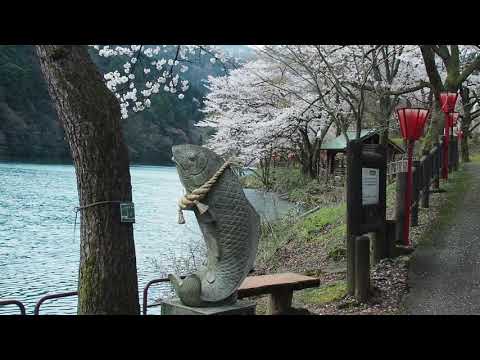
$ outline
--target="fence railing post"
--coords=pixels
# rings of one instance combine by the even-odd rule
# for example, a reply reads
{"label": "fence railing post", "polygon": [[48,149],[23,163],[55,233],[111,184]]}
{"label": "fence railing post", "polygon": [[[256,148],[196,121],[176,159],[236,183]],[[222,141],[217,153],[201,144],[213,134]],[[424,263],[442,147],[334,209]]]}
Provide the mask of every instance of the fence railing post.
{"label": "fence railing post", "polygon": [[411,226],[418,226],[419,199],[420,189],[420,185],[421,165],[420,161],[414,161],[413,186],[413,192],[411,208]]}
{"label": "fence railing post", "polygon": [[443,156],[442,147],[442,143],[439,143],[435,145],[434,150],[434,161],[433,176],[434,180],[433,187],[436,190],[438,190],[440,186],[440,173],[442,165],[442,154]]}
{"label": "fence railing post", "polygon": [[454,170],[457,171],[458,171],[459,163],[459,146],[458,137],[455,137],[454,140]]}
{"label": "fence railing post", "polygon": [[396,248],[396,233],[395,233],[397,225],[395,220],[386,220],[386,236],[388,244],[388,257],[391,258],[396,256],[397,255]]}
{"label": "fence railing post", "polygon": [[396,202],[395,217],[396,221],[395,232],[395,241],[398,245],[403,243],[403,235],[404,229],[403,225],[405,220],[405,195],[407,184],[407,172],[397,172],[396,193]]}
{"label": "fence railing post", "polygon": [[368,299],[370,290],[370,240],[368,236],[364,235],[355,238],[355,298],[360,302],[364,302]]}
{"label": "fence railing post", "polygon": [[377,148],[377,152],[380,152],[385,159],[385,163],[378,167],[379,171],[379,196],[377,208],[378,212],[377,216],[380,220],[380,225],[374,233],[372,233],[372,240],[373,244],[372,247],[373,253],[372,259],[374,264],[379,263],[382,259],[387,258],[389,254],[386,224],[386,199],[387,177],[387,164],[386,160],[387,156],[387,146],[382,146]]}
{"label": "fence railing post", "polygon": [[455,146],[453,136],[450,136],[449,142],[448,155],[448,167],[449,173],[453,172],[454,164],[454,148]]}
{"label": "fence railing post", "polygon": [[428,153],[425,157],[423,161],[423,170],[422,203],[422,207],[425,208],[429,208],[430,187],[431,181],[432,158],[431,153]]}

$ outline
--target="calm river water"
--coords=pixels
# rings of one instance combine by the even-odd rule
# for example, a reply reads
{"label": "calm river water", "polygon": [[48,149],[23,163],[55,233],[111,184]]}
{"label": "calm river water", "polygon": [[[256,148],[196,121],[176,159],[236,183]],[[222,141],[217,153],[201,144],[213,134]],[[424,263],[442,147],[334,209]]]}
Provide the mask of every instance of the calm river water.
{"label": "calm river water", "polygon": [[[0,299],[18,299],[27,306],[27,313],[32,314],[36,302],[43,296],[49,293],[75,291],[77,286],[79,255],[79,218],[74,237],[75,207],[79,205],[74,170],[72,165],[44,165],[17,163],[0,163]],[[132,166],[131,170],[136,219],[134,226],[140,297],[142,301],[141,291],[149,280],[159,277],[160,270],[169,271],[173,266],[172,258],[185,256],[191,248],[203,240],[194,216],[191,212],[184,212],[187,225],[176,224],[176,201],[183,192],[175,167],[151,166]],[[284,214],[293,206],[289,202],[279,199],[275,195],[246,189],[245,193],[260,214],[271,220]],[[76,314],[76,297],[44,302],[41,309],[41,314]],[[161,296],[167,289],[154,285],[149,292],[149,302]],[[0,314],[10,314],[19,312],[15,306],[0,307]],[[152,308],[149,313],[159,313],[158,308]]]}

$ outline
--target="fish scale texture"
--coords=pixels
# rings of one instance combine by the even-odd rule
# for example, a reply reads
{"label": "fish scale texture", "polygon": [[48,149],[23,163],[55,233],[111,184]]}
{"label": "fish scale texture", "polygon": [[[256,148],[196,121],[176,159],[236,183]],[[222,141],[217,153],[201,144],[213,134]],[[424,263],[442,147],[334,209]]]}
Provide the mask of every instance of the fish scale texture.
{"label": "fish scale texture", "polygon": [[210,236],[211,232],[204,232],[204,226],[214,226],[215,241],[217,241],[221,256],[219,261],[209,258],[209,262],[214,261],[213,265],[208,263],[206,268],[212,268],[215,274],[215,281],[210,284],[205,277],[202,277],[202,300],[207,301],[220,301],[231,295],[241,284],[252,268],[258,246],[259,230],[259,217],[246,197],[236,175],[228,168],[217,182],[208,195],[206,201],[216,219],[216,223],[200,226],[204,236]]}

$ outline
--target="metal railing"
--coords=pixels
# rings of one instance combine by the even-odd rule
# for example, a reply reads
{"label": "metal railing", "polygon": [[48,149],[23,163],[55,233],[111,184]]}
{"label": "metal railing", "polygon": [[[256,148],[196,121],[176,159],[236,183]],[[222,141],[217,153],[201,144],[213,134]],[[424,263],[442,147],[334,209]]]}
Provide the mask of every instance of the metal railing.
{"label": "metal railing", "polygon": [[387,176],[391,176],[401,172],[406,172],[407,166],[407,160],[405,160],[401,159],[403,160],[394,161],[387,164]]}
{"label": "metal railing", "polygon": [[[163,283],[171,281],[167,278],[159,278],[151,280],[147,283],[143,290],[142,309],[142,314],[146,316],[148,307],[160,306],[160,303],[155,303],[148,306],[148,291],[153,284]],[[57,299],[62,298],[74,296],[78,296],[78,291],[69,292],[50,294],[45,296],[40,299],[36,304],[34,310],[34,315],[40,315],[40,309],[43,303],[49,300]],[[14,300],[0,300],[0,306],[13,305],[17,305],[20,309],[21,315],[26,315],[26,310],[24,305],[20,301]],[[185,278],[185,276],[180,276],[181,280]]]}
{"label": "metal railing", "polygon": [[[153,303],[155,304],[148,305],[148,291],[151,286],[152,285],[160,283],[170,282],[171,281],[167,278],[157,278],[159,279],[154,279],[148,282],[144,288],[143,291],[142,313],[142,314],[147,316],[147,310],[149,307],[153,307],[161,305],[158,303]],[[186,277],[183,275],[179,278],[183,279]]]}
{"label": "metal railing", "polygon": [[160,279],[155,279],[148,282],[144,288],[143,291],[142,315],[147,315],[147,308],[152,306],[148,306],[148,291],[151,285],[157,284],[158,283],[162,283],[169,282],[169,279],[167,278],[158,278]]}
{"label": "metal railing", "polygon": [[40,307],[46,300],[55,299],[73,296],[77,296],[79,292],[75,291],[74,292],[70,292],[60,293],[48,295],[45,296],[40,299],[35,306],[34,313],[34,315],[39,315]]}
{"label": "metal railing", "polygon": [[[423,155],[420,159],[413,162],[413,178],[411,203],[408,205],[411,211],[410,226],[418,226],[419,211],[419,207],[425,208],[429,208],[429,199],[431,193],[442,192],[439,186],[441,178],[444,178],[442,172],[444,165],[444,140],[441,143],[437,144],[427,153]],[[395,220],[397,224],[395,232],[395,242],[400,243],[403,238],[405,230],[404,228],[406,206],[404,198],[407,187],[407,175],[405,171],[401,171],[396,174],[397,180],[397,187],[396,192],[397,199],[395,212],[396,216]],[[447,173],[458,170],[459,164],[459,152],[457,139],[455,138],[450,140],[451,144],[449,148]]]}
{"label": "metal railing", "polygon": [[26,312],[25,307],[22,302],[15,300],[0,300],[0,306],[13,305],[15,305],[19,307],[21,315],[26,315]]}

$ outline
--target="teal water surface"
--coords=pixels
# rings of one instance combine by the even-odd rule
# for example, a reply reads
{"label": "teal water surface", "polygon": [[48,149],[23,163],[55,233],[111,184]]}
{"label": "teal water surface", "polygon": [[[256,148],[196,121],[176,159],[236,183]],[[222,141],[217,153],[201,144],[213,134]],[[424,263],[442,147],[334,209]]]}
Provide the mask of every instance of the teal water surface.
{"label": "teal water surface", "polygon": [[[14,299],[22,301],[26,305],[27,313],[32,314],[36,302],[44,295],[53,293],[75,291],[77,287],[79,256],[79,218],[74,235],[75,207],[79,205],[74,168],[70,165],[51,165],[12,163],[0,163],[0,299]],[[134,227],[140,302],[142,298],[141,291],[148,281],[159,277],[162,271],[173,270],[173,259],[184,257],[203,240],[194,216],[191,212],[184,212],[186,225],[176,224],[176,202],[183,192],[175,167],[159,166],[132,166],[131,171],[136,217]],[[270,220],[280,217],[292,207],[290,203],[277,198],[274,194],[264,193],[246,189],[245,193],[259,213]],[[41,314],[76,314],[76,301],[74,297],[45,302],[41,309]],[[149,293],[149,302],[167,292],[169,285],[153,286]],[[14,306],[0,307],[0,314],[11,314],[19,312]],[[149,313],[158,313],[158,309],[153,308]]]}

